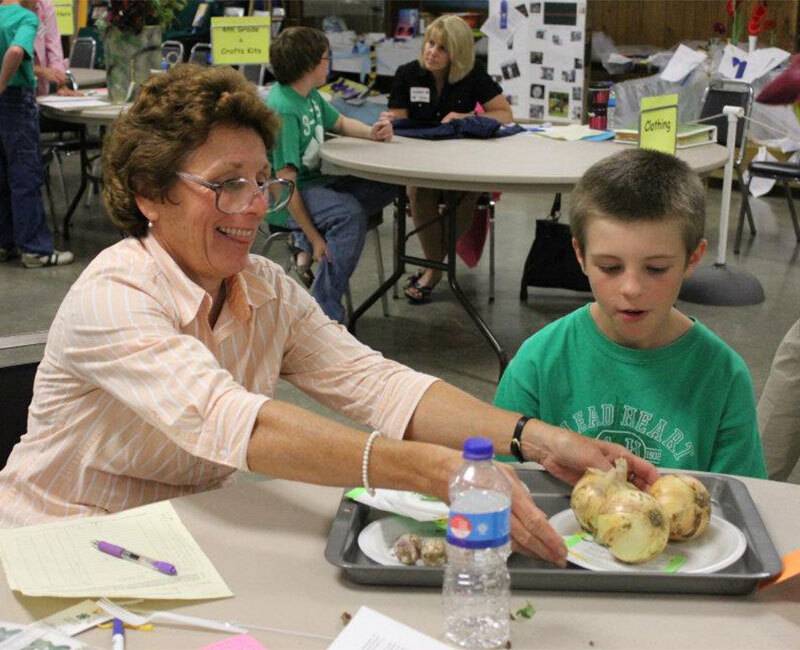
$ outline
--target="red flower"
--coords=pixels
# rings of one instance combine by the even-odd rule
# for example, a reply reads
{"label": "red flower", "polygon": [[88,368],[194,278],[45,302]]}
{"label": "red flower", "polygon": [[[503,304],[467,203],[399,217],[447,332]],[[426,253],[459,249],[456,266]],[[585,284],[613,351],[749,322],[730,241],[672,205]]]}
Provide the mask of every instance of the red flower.
{"label": "red flower", "polygon": [[733,17],[735,12],[734,4],[733,0],[727,0],[726,3],[726,11],[728,15],[728,16]]}

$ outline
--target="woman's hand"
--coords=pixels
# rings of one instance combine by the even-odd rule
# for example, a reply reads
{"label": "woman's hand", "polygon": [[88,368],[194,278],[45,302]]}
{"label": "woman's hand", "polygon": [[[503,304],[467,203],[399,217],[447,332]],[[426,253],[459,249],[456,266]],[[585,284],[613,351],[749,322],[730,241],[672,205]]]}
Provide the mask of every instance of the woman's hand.
{"label": "woman's hand", "polygon": [[635,455],[620,445],[583,436],[567,429],[540,423],[536,430],[530,430],[528,439],[523,435],[523,454],[526,459],[535,460],[556,477],[571,484],[575,484],[589,467],[605,470],[611,469],[616,459],[622,457],[628,462],[629,480],[641,489],[645,489],[659,478],[658,472],[653,465]]}
{"label": "woman's hand", "polygon": [[498,462],[498,467],[503,471],[512,484],[511,533],[513,550],[524,554],[538,556],[561,567],[566,566],[567,549],[560,535],[550,526],[547,516],[535,504],[528,489],[517,476],[513,469],[507,465]]}
{"label": "woman's hand", "polygon": [[471,113],[467,113],[449,112],[441,121],[441,123],[444,124],[456,119],[461,119],[474,115]]}
{"label": "woman's hand", "polygon": [[372,125],[370,136],[372,140],[379,141],[383,141],[387,142],[391,140],[393,135],[393,129],[391,121],[383,118],[384,113],[382,113],[381,118]]}

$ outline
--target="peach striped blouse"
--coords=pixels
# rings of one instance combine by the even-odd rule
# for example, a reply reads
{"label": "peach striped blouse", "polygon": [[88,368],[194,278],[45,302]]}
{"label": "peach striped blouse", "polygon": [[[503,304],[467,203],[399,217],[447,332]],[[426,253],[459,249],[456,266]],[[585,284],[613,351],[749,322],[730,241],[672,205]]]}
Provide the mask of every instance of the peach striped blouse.
{"label": "peach striped blouse", "polygon": [[55,316],[35,381],[26,434],[14,448],[0,476],[0,527],[21,526],[60,517],[103,514],[221,486],[236,469],[247,470],[246,449],[260,406],[274,394],[279,375],[330,408],[395,438],[401,438],[420,399],[435,378],[417,373],[364,346],[323,314],[309,294],[268,260],[253,255],[246,269],[227,281],[227,299],[213,331],[207,322],[212,298],[186,276],[152,236],[139,240],[128,238],[101,252],[72,286]]}

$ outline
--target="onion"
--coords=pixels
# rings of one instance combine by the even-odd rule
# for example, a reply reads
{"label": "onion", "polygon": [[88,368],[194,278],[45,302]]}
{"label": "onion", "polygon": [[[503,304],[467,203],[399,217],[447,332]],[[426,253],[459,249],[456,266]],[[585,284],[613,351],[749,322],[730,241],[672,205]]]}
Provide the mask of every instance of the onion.
{"label": "onion", "polygon": [[711,508],[710,496],[705,486],[697,479],[691,476],[683,474],[668,474],[662,476],[647,490],[663,507],[669,522],[669,539],[675,541],[681,541],[695,538],[703,534],[707,528],[710,520]]}
{"label": "onion", "polygon": [[614,557],[626,563],[640,563],[651,559],[661,553],[666,546],[669,535],[669,528],[664,510],[655,498],[644,492],[635,488],[619,489],[609,496],[597,514],[595,541],[608,547]]}
{"label": "onion", "polygon": [[596,531],[596,523],[597,515],[609,495],[619,489],[625,487],[627,471],[627,462],[622,458],[615,460],[615,467],[606,472],[601,471],[590,467],[584,475],[575,485],[571,494],[570,505],[578,521],[582,528],[593,535]]}

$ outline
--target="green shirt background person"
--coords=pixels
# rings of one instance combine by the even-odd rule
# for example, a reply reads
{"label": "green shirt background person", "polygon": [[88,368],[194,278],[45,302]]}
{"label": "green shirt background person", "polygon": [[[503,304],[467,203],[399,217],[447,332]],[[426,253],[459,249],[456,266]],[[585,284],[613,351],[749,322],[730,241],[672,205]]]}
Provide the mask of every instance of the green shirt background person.
{"label": "green shirt background person", "polygon": [[587,305],[546,326],[525,342],[508,367],[498,387],[494,402],[499,407],[516,411],[594,438],[618,443],[658,467],[706,471],[767,478],[756,418],[754,393],[748,369],[740,356],[708,328],[696,321],[686,333],[666,346],[650,349],[632,349],[611,341],[595,325]]}
{"label": "green shirt background person", "polygon": [[[278,170],[290,166],[297,170],[296,187],[298,191],[314,185],[330,182],[331,178],[322,175],[320,152],[326,131],[333,130],[340,116],[339,112],[324,99],[316,89],[312,89],[306,97],[302,96],[289,85],[276,84],[267,96],[267,106],[281,116],[281,127],[275,147],[269,153],[270,163],[273,169]],[[275,225],[286,226],[290,216],[288,207],[270,215],[270,222]]]}
{"label": "green shirt background person", "polygon": [[10,48],[16,46],[22,49],[23,53],[18,66],[7,80],[0,75],[0,92],[7,87],[20,87],[35,88],[36,80],[33,69],[34,42],[39,24],[38,16],[34,12],[35,6],[30,10],[18,3],[11,4],[5,3],[0,6],[0,59],[4,59]]}

